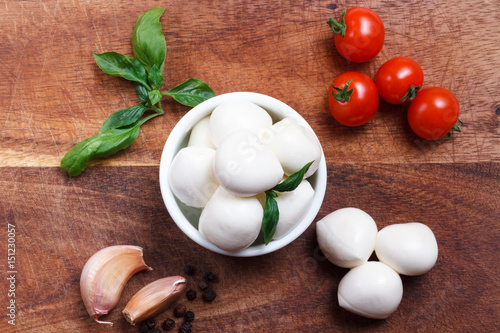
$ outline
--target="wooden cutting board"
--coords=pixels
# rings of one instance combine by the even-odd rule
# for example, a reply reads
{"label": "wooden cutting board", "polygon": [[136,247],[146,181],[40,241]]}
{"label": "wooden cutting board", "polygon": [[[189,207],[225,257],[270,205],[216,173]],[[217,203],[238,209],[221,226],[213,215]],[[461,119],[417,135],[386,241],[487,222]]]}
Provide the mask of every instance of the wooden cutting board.
{"label": "wooden cutting board", "polygon": [[[194,289],[205,271],[213,271],[218,277],[213,286],[218,298],[213,302],[179,300],[195,312],[194,332],[491,332],[500,330],[498,259],[499,246],[500,194],[500,84],[500,7],[498,1],[328,1],[53,1],[25,1],[5,0],[0,2],[0,205],[1,280],[0,287],[0,332],[138,332],[119,313],[133,294],[144,285],[167,275],[182,274],[184,265],[194,265],[198,272],[188,279]],[[437,237],[440,254],[435,268],[421,277],[403,277],[404,297],[397,311],[386,320],[371,320],[354,315],[337,306],[337,285],[347,271],[330,264],[318,250],[315,223],[292,244],[274,253],[259,258],[234,258],[215,254],[193,243],[172,221],[162,201],[158,181],[158,167],[163,146],[174,125],[190,109],[164,97],[165,115],[146,123],[134,145],[111,158],[95,162],[80,176],[72,179],[58,170],[61,157],[77,142],[95,134],[110,113],[137,103],[135,92],[128,82],[102,73],[93,60],[92,52],[116,51],[132,56],[130,37],[137,16],[158,4],[167,8],[161,20],[167,43],[164,91],[191,77],[204,80],[219,94],[236,91],[250,91],[270,95],[290,105],[308,121],[321,141],[328,165],[328,185],[325,200],[315,222],[341,207],[354,206],[369,212],[380,228],[390,224],[418,221],[429,225]],[[332,78],[346,71],[360,71],[373,78],[380,65],[394,56],[408,56],[420,63],[425,73],[425,86],[442,86],[454,92],[460,102],[463,132],[433,143],[414,136],[406,122],[407,105],[391,106],[382,101],[376,117],[360,128],[346,128],[334,121],[328,112],[327,93]],[[136,274],[127,284],[117,307],[105,318],[116,323],[114,328],[100,326],[88,317],[80,295],[79,280],[82,267],[91,255],[105,246],[129,243],[143,247],[146,262],[155,270]],[[327,21],[330,16],[337,18],[345,7],[358,5],[373,8],[384,21],[386,32],[385,47],[374,60],[361,64],[349,63],[337,53]],[[14,238],[16,263],[9,267],[8,244]],[[9,324],[8,310],[11,300],[15,300],[15,326]],[[162,322],[172,310],[156,317]],[[12,273],[15,277],[14,285],[7,279]]]}

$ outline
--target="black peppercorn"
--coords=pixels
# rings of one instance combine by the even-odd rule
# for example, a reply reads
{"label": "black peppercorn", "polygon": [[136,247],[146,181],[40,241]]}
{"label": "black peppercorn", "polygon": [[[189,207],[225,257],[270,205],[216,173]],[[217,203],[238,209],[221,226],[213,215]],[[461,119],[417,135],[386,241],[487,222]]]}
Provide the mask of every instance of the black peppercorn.
{"label": "black peppercorn", "polygon": [[206,282],[202,281],[203,282],[200,282],[198,286],[200,290],[204,290],[207,289],[208,286]]}
{"label": "black peppercorn", "polygon": [[191,301],[195,299],[197,296],[197,294],[195,290],[191,289],[187,291],[186,294],[187,299]]}
{"label": "black peppercorn", "polygon": [[185,265],[184,268],[184,270],[185,274],[189,275],[193,275],[195,272],[195,268],[193,266],[189,265]]}
{"label": "black peppercorn", "polygon": [[186,322],[190,322],[194,320],[195,314],[191,311],[186,311],[186,313],[184,315],[184,319]]}
{"label": "black peppercorn", "polygon": [[142,322],[139,327],[139,331],[142,333],[148,333],[150,329],[146,321],[144,322]]}
{"label": "black peppercorn", "polygon": [[147,321],[145,322],[149,329],[152,329],[156,327],[157,323],[155,319],[147,319],[149,320],[145,320]]}
{"label": "black peppercorn", "polygon": [[216,295],[214,291],[209,289],[203,293],[203,298],[208,302],[212,302],[216,297]]}
{"label": "black peppercorn", "polygon": [[173,329],[175,326],[175,321],[173,319],[169,318],[168,318],[163,322],[162,327],[165,331],[167,331]]}
{"label": "black peppercorn", "polygon": [[180,326],[179,331],[179,333],[191,333],[192,331],[192,324],[189,322],[185,322]]}
{"label": "black peppercorn", "polygon": [[206,272],[203,277],[203,281],[210,281],[214,280],[215,276],[211,271],[207,272]]}
{"label": "black peppercorn", "polygon": [[148,332],[150,333],[161,333],[161,330],[158,328],[154,328],[150,331]]}
{"label": "black peppercorn", "polygon": [[186,307],[182,304],[178,304],[174,309],[174,316],[178,318],[183,317],[186,312]]}

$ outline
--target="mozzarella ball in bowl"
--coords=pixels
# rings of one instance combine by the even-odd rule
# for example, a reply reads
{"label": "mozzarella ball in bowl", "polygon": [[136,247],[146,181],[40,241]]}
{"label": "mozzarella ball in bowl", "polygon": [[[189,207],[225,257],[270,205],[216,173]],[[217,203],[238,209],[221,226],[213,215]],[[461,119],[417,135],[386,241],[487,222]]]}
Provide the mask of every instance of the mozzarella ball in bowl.
{"label": "mozzarella ball in bowl", "polygon": [[242,129],[229,135],[220,143],[216,151],[213,167],[215,176],[221,185],[227,190],[236,195],[245,197],[252,196],[270,189],[280,182],[284,174],[280,162],[270,149],[260,142],[257,135],[246,129]]}
{"label": "mozzarella ball in bowl", "polygon": [[217,180],[213,171],[213,165],[216,151],[207,147],[198,147],[192,146],[181,149],[176,155],[171,165],[169,172],[169,181],[172,191],[179,200],[188,206],[200,208],[205,206],[208,201],[212,196],[219,185]]}
{"label": "mozzarella ball in bowl", "polygon": [[261,204],[258,199],[254,197],[246,198],[239,197],[230,193],[220,186],[208,202],[201,214],[198,227],[201,234],[211,243],[224,250],[232,252],[242,250],[250,246],[256,239],[260,231],[263,214],[263,209]]}
{"label": "mozzarella ball in bowl", "polygon": [[433,267],[437,260],[438,254],[438,245],[434,234],[430,228],[423,223],[411,222],[413,223],[395,224],[387,226],[378,232],[375,248],[376,255],[381,262],[383,262],[401,274],[412,276],[420,275],[426,273]]}
{"label": "mozzarella ball in bowl", "polygon": [[225,102],[216,107],[213,111],[210,117],[210,128],[212,139],[217,147],[228,135],[240,131],[241,129],[245,129],[257,135],[263,128],[268,128],[272,126],[272,119],[268,112],[254,103],[244,100],[239,100],[237,101]]}
{"label": "mozzarella ball in bowl", "polygon": [[329,261],[338,266],[346,268],[352,268],[366,263],[374,250],[377,233],[377,227],[375,222],[371,216],[362,210],[351,207],[336,210],[317,222],[317,238],[320,249]]}
{"label": "mozzarella ball in bowl", "polygon": [[319,141],[311,130],[299,124],[291,118],[286,118],[276,123],[268,130],[262,130],[260,133],[260,139],[274,152],[281,164],[286,175],[290,175],[300,170],[308,163],[314,161],[304,176],[306,178],[313,174],[317,169],[321,159],[322,150]]}
{"label": "mozzarella ball in bowl", "polygon": [[311,185],[307,180],[303,180],[295,190],[288,192],[278,192],[279,196],[275,199],[279,209],[279,218],[276,231],[273,237],[275,240],[283,237],[296,227],[297,224],[308,210],[314,197],[314,190]]}

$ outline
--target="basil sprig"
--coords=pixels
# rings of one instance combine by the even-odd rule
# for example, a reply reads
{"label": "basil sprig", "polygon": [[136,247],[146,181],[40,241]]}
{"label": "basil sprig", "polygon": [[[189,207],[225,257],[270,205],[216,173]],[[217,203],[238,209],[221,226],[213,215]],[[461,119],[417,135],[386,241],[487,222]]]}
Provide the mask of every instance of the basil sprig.
{"label": "basil sprig", "polygon": [[308,163],[300,170],[290,176],[285,180],[269,190],[265,191],[266,199],[262,223],[262,230],[264,234],[264,240],[267,246],[275,234],[279,218],[279,211],[277,201],[274,199],[278,197],[278,192],[287,192],[295,190],[299,186],[308,170],[314,161]]}
{"label": "basil sprig", "polygon": [[[156,7],[141,15],[140,15],[134,27],[131,39],[135,59],[116,52],[93,53],[97,64],[105,73],[131,81],[141,103],[124,109],[120,109],[109,116],[100,129],[98,134],[78,143],[69,150],[61,161],[61,169],[71,176],[77,176],[84,170],[91,159],[106,157],[126,148],[134,142],[139,133],[140,126],[148,120],[160,115],[164,114],[161,104],[161,100],[164,95],[170,96],[181,104],[192,107],[216,95],[207,84],[200,80],[191,78],[167,91],[161,93],[160,89],[164,84],[163,72],[165,63],[166,51],[166,40],[161,28],[160,18],[164,12],[164,7]],[[153,112],[148,115],[144,116],[147,111]]]}

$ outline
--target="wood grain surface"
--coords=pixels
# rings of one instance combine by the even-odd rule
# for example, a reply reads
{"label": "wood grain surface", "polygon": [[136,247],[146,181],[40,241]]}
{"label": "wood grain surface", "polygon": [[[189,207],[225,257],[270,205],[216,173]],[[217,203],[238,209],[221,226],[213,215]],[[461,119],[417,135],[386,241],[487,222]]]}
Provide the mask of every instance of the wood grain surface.
{"label": "wood grain surface", "polygon": [[[125,321],[120,312],[130,297],[145,284],[167,275],[182,274],[184,264],[195,265],[198,273],[188,279],[194,289],[204,271],[211,270],[219,276],[213,286],[218,298],[213,302],[179,300],[195,311],[194,332],[500,332],[500,285],[498,268],[500,204],[500,32],[500,4],[497,0],[433,1],[184,1],[52,0],[42,1],[0,0],[0,152],[0,279],[0,332],[139,332]],[[137,140],[127,149],[108,159],[96,161],[78,178],[69,178],[58,169],[60,159],[75,143],[97,133],[103,121],[112,112],[138,103],[130,83],[103,73],[95,63],[91,52],[115,51],[132,56],[130,37],[137,16],[158,4],[167,8],[161,20],[167,43],[164,90],[192,77],[204,80],[219,94],[236,91],[250,91],[270,95],[294,107],[310,124],[321,141],[328,165],[328,186],[324,202],[315,222],[339,207],[356,206],[371,214],[380,228],[390,224],[418,221],[427,224],[435,232],[440,251],[436,267],[421,277],[403,277],[404,295],[398,310],[386,320],[369,320],[340,309],[336,297],[338,282],[347,271],[330,264],[318,250],[315,223],[293,243],[277,252],[258,258],[233,258],[215,254],[195,244],[176,227],[163,203],[158,182],[158,168],[163,146],[174,125],[190,109],[166,98],[162,101],[166,114],[145,124]],[[394,56],[408,56],[420,63],[425,73],[424,86],[442,86],[454,92],[460,103],[463,132],[432,143],[413,135],[406,121],[407,105],[393,106],[381,101],[378,113],[368,124],[358,128],[346,128],[334,121],[328,112],[327,93],[330,82],[341,73],[355,69],[373,78],[380,65]],[[116,308],[106,318],[116,323],[113,329],[96,324],[88,316],[80,296],[79,281],[82,266],[95,251],[117,243],[143,246],[145,259],[154,271],[138,273],[129,281]],[[349,63],[336,52],[327,19],[352,6],[371,7],[382,17],[386,31],[384,48],[374,60],[361,64]],[[8,324],[7,244],[9,223],[16,226],[16,326]],[[170,310],[156,318],[160,321],[173,314]]]}

